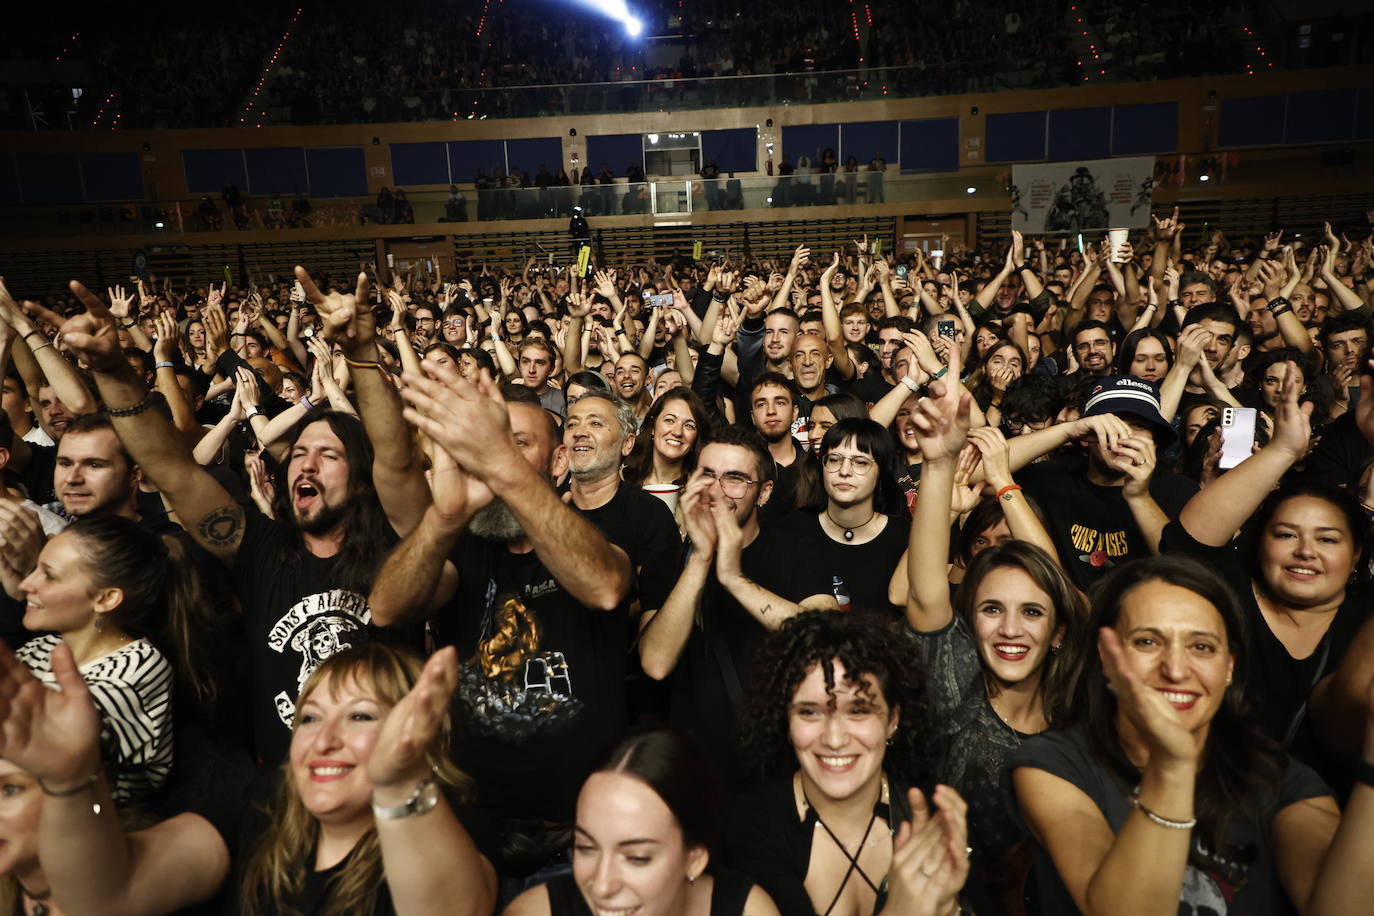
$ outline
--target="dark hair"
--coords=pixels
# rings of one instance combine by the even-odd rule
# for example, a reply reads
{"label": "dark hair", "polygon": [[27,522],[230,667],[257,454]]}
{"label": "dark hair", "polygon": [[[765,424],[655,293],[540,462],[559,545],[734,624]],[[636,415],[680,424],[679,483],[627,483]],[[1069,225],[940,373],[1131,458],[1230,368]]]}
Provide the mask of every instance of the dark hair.
{"label": "dark hair", "polygon": [[767,371],[755,376],[749,388],[750,402],[752,403],[754,395],[763,387],[771,385],[785,389],[789,394],[795,407],[800,403],[801,393],[795,381],[779,372]]}
{"label": "dark hair", "polygon": [[294,446],[306,429],[318,422],[325,422],[341,442],[348,462],[347,490],[339,523],[344,537],[334,565],[335,586],[367,595],[378,568],[397,538],[372,481],[373,449],[360,420],[353,415],[327,409],[309,411],[296,425],[288,436],[284,459],[275,480],[275,518],[285,523],[291,535],[287,541],[295,548],[282,559],[287,564],[298,564],[308,555],[301,531],[296,527],[291,502],[292,482],[286,479]]}
{"label": "dark hair", "polygon": [[133,638],[148,638],[168,655],[182,679],[206,705],[212,704],[218,692],[216,673],[222,653],[209,651],[203,614],[212,604],[196,567],[181,539],[174,536],[159,537],[120,515],[102,514],[78,519],[61,532],[79,542],[78,551],[86,562],[86,572],[94,588],[118,588],[124,593],[120,606],[110,613],[112,622]]}
{"label": "dark hair", "polygon": [[[1006,568],[1018,569],[1025,573],[1039,589],[1048,595],[1054,609],[1053,630],[1062,627],[1064,632],[1058,651],[1050,651],[1044,663],[1039,688],[1046,721],[1051,728],[1061,725],[1069,715],[1080,659],[1087,641],[1087,601],[1065,574],[1061,565],[1037,545],[1013,539],[1002,546],[986,549],[973,558],[955,594],[954,607],[971,632],[975,632],[976,593],[984,578],[994,570]],[[988,696],[996,696],[1001,690],[991,673],[984,667],[984,683]]]}
{"label": "dark hair", "polygon": [[768,313],[767,317],[778,315],[791,318],[795,323],[800,324],[801,318],[796,311],[789,307],[783,306]]}
{"label": "dark hair", "polygon": [[[491,354],[481,347],[458,349],[455,358],[455,363],[463,356],[469,356],[477,363],[479,371],[485,369],[495,378],[498,374],[495,362]],[[432,347],[426,349],[425,353],[428,353]]]}
{"label": "dark hair", "polygon": [[631,776],[643,782],[663,801],[678,823],[685,847],[704,846],[713,857],[719,852],[722,832],[720,813],[724,808],[724,795],[713,763],[689,737],[670,730],[656,730],[628,738],[618,744],[596,771]]}
{"label": "dark hair", "polygon": [[819,407],[824,407],[834,416],[837,421],[850,418],[865,418],[869,416],[867,408],[862,400],[858,396],[848,392],[839,392],[826,395],[813,402],[812,409]]}
{"label": "dark hair", "polygon": [[697,458],[702,448],[711,441],[712,431],[711,417],[700,397],[688,388],[675,388],[665,393],[654,401],[639,428],[639,434],[631,451],[624,463],[624,475],[627,482],[640,486],[653,471],[654,451],[653,431],[658,419],[667,408],[668,402],[679,401],[685,404],[697,428],[697,438],[693,445],[684,456],[682,465],[683,479],[694,471]]}
{"label": "dark hair", "polygon": [[896,472],[897,464],[896,450],[891,437],[886,429],[870,418],[851,418],[838,419],[825,434],[818,449],[818,457],[822,464],[830,451],[852,438],[857,449],[873,458],[875,462],[874,472],[878,475],[873,501],[874,509],[882,514],[902,518],[907,518],[905,498],[897,482]]}
{"label": "dark hair", "polygon": [[1189,310],[1182,323],[1181,327],[1185,329],[1206,320],[1229,324],[1233,327],[1233,336],[1243,324],[1233,307],[1220,302],[1212,302],[1199,305]]}
{"label": "dark hair", "polygon": [[1099,329],[1107,335],[1109,339],[1113,339],[1111,328],[1107,323],[1096,320],[1083,320],[1073,330],[1070,339],[1071,346],[1076,344],[1078,336],[1085,331]]}
{"label": "dark hair", "polygon": [[609,386],[605,378],[599,373],[589,370],[585,370],[572,374],[564,384],[563,389],[566,393],[575,385],[588,389],[600,389],[610,391]]}
{"label": "dark hair", "polygon": [[1183,273],[1179,280],[1178,288],[1181,293],[1184,288],[1191,285],[1201,284],[1205,285],[1214,296],[1217,292],[1216,283],[1209,274],[1203,271],[1195,270],[1190,270]]}
{"label": "dark hair", "polygon": [[876,326],[876,331],[880,331],[894,328],[903,333],[915,330],[916,326],[912,319],[904,315],[899,315],[895,316],[887,316],[879,320]]}
{"label": "dark hair", "polygon": [[1319,333],[1320,344],[1325,352],[1331,335],[1355,330],[1364,331],[1368,340],[1370,329],[1370,322],[1361,315],[1350,313],[1345,313],[1328,317],[1321,326]]}
{"label": "dark hair", "polygon": [[102,431],[109,431],[114,438],[116,450],[125,462],[127,471],[131,471],[135,466],[135,462],[116,432],[110,417],[105,413],[75,414],[68,421],[64,436],[68,434],[81,434]]}
{"label": "dark hair", "polygon": [[1152,338],[1158,341],[1162,347],[1166,361],[1167,370],[1172,370],[1175,359],[1173,349],[1167,336],[1155,328],[1146,327],[1131,331],[1122,341],[1117,350],[1114,371],[1117,375],[1130,375],[1130,368],[1137,350],[1142,340]]}
{"label": "dark hair", "polygon": [[908,784],[920,782],[928,767],[925,754],[927,706],[922,667],[912,663],[911,638],[882,618],[866,612],[807,611],[785,622],[778,631],[769,634],[760,646],[753,670],[758,673],[744,695],[748,698],[740,717],[740,744],[744,756],[763,778],[782,777],[797,770],[796,754],[789,737],[789,710],[796,690],[814,666],[820,665],[829,691],[836,686],[834,663],[840,662],[849,681],[857,684],[870,675],[891,710],[900,711],[901,722],[887,750],[884,769]]}
{"label": "dark hair", "polygon": [[1024,420],[1053,420],[1063,402],[1063,383],[1055,376],[1042,373],[1027,373],[1012,381],[1008,386],[1003,398],[1002,409],[1003,423],[1015,417]]}
{"label": "dark hair", "polygon": [[766,481],[772,482],[775,478],[775,463],[761,435],[751,427],[746,427],[733,424],[723,426],[713,432],[712,444],[717,444],[741,447],[751,452],[755,458],[757,479],[761,484]]}
{"label": "dark hair", "polygon": [[[1246,862],[1254,856],[1253,849],[1232,850],[1226,840],[1229,824],[1237,817],[1261,827],[1267,802],[1277,790],[1286,765],[1283,749],[1259,727],[1246,708],[1244,698],[1248,670],[1246,617],[1232,589],[1217,573],[1195,559],[1167,553],[1120,565],[1105,577],[1094,592],[1089,634],[1115,626],[1128,594],[1148,582],[1162,582],[1194,593],[1215,608],[1222,621],[1234,665],[1232,680],[1213,719],[1196,784],[1197,832],[1213,853]],[[1075,709],[1076,718],[1083,722],[1097,755],[1126,787],[1139,783],[1140,773],[1124,752],[1116,726],[1117,700],[1108,688],[1099,653],[1086,652]],[[1195,846],[1189,859],[1199,856]]]}

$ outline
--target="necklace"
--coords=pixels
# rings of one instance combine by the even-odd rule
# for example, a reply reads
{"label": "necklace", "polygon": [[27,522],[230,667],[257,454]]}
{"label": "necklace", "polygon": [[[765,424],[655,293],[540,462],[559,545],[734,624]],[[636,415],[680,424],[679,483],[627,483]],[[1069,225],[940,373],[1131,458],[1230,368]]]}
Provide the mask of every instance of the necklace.
{"label": "necklace", "polygon": [[864,528],[874,520],[878,514],[876,511],[872,512],[866,521],[857,526],[847,527],[836,521],[830,514],[828,507],[824,515],[837,527],[842,529],[842,536],[846,542],[852,542],[856,531]]}
{"label": "necklace", "polygon": [[46,903],[52,896],[52,892],[51,888],[40,893],[35,893],[28,890],[21,882],[17,882],[24,896],[33,902],[32,916],[48,916],[50,910]]}

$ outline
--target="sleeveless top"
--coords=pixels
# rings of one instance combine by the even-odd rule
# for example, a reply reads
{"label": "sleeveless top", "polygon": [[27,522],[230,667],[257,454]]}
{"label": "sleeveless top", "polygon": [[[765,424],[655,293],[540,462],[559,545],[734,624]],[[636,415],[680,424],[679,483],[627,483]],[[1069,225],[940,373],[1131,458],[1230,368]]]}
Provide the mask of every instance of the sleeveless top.
{"label": "sleeveless top", "polygon": [[[754,885],[751,880],[735,872],[724,870],[712,874],[714,881],[711,901],[710,916],[742,916],[747,899]],[[564,874],[545,883],[549,898],[551,916],[591,916],[591,912],[572,875]]]}

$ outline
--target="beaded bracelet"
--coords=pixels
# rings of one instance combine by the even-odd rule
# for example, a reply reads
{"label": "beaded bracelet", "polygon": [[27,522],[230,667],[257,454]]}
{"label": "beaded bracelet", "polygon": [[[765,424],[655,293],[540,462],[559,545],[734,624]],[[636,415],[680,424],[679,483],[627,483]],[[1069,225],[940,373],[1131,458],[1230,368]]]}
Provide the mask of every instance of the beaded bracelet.
{"label": "beaded bracelet", "polygon": [[150,391],[141,401],[128,407],[121,408],[107,407],[105,412],[111,417],[131,417],[140,414],[149,408],[153,402],[153,395]]}

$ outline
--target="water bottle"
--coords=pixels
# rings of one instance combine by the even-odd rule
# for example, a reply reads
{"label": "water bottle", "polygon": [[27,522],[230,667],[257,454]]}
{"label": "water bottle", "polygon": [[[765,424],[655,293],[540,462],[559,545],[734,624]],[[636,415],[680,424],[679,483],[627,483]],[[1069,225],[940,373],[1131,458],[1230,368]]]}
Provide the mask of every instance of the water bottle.
{"label": "water bottle", "polygon": [[832,577],[832,592],[839,606],[839,610],[847,612],[851,610],[851,601],[849,592],[845,583],[842,577],[837,575]]}

